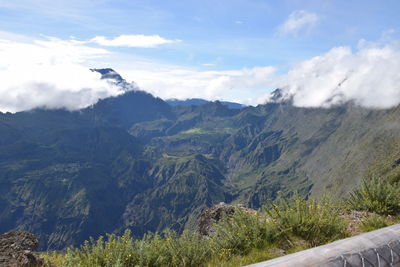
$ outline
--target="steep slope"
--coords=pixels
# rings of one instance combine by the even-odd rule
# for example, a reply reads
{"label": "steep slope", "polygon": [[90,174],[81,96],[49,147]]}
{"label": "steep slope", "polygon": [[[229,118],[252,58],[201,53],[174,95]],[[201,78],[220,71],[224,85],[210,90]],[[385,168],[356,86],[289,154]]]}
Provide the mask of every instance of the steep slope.
{"label": "steep slope", "polygon": [[[104,100],[93,106],[79,112],[71,112],[60,110],[37,110],[12,114],[0,114],[0,135],[2,139],[0,146],[0,231],[4,232],[14,228],[26,229],[39,235],[41,240],[40,249],[61,248],[70,245],[77,245],[91,236],[96,236],[131,226],[131,217],[137,217],[139,222],[147,218],[144,210],[153,209],[154,205],[145,205],[159,200],[161,196],[146,193],[156,191],[166,197],[163,202],[166,206],[162,212],[155,212],[151,220],[159,224],[155,228],[145,223],[137,234],[141,235],[149,230],[159,230],[169,226],[181,231],[188,220],[193,222],[200,209],[220,201],[227,201],[221,182],[224,178],[215,167],[208,166],[207,160],[200,155],[191,159],[181,159],[167,163],[153,159],[142,142],[128,133],[127,128],[147,119],[162,118],[174,118],[169,106],[148,94],[141,92],[128,92],[121,96]],[[156,171],[157,168],[179,169],[174,177],[166,177]],[[168,209],[182,200],[182,205],[191,204],[182,211],[179,207],[174,214],[168,218]],[[146,198],[134,215],[129,207],[136,204],[142,197]],[[168,203],[168,195],[175,193],[180,199]],[[191,170],[196,167],[199,172],[206,171],[200,178]],[[187,185],[193,183],[192,191],[188,192]],[[176,224],[177,219],[185,222],[180,226]],[[197,186],[205,188],[202,192],[197,192]]]}
{"label": "steep slope", "polygon": [[[46,121],[40,112],[16,114],[18,118],[12,118],[13,125],[8,125],[17,135],[14,141],[0,147],[0,181],[1,185],[0,226],[1,231],[19,227],[39,234],[41,238],[41,247],[58,248],[63,247],[67,244],[78,244],[88,236],[113,231],[124,209],[123,190],[120,180],[129,175],[138,192],[146,186],[136,172],[124,171],[136,161],[140,148],[134,138],[121,129],[113,127],[94,125],[87,121],[79,119],[75,114],[60,112],[52,117],[57,122],[47,127],[43,122],[36,127],[20,122],[25,120],[34,121],[26,117],[39,116],[38,121]],[[74,123],[69,122],[70,116],[74,117]],[[46,115],[53,112],[47,110]],[[9,122],[11,115],[5,120]]]}
{"label": "steep slope", "polygon": [[0,135],[2,139],[0,146],[0,192],[0,232],[19,227],[37,233],[41,238],[41,248],[61,248],[71,244],[78,244],[89,237],[114,231],[122,222],[122,217],[126,204],[134,195],[147,189],[151,184],[142,170],[149,164],[141,158],[143,148],[139,141],[125,130],[138,121],[171,116],[170,107],[161,100],[143,92],[135,91],[116,97],[103,100],[93,106],[78,112],[71,112],[60,110],[36,110],[11,114],[0,114]]}
{"label": "steep slope", "polygon": [[191,156],[178,158],[172,157],[165,157],[154,165],[149,171],[149,176],[154,178],[154,187],[143,192],[135,196],[127,206],[124,215],[124,226],[132,228],[135,233],[140,235],[150,231],[154,232],[161,231],[167,227],[179,231],[189,227],[194,228],[198,217],[203,209],[211,206],[216,203],[229,201],[232,198],[223,183],[225,179],[218,168],[204,156],[199,154]]}
{"label": "steep slope", "polygon": [[[164,125],[164,131],[149,143],[170,155],[182,156],[192,153],[201,153],[219,162],[225,169],[224,174],[238,193],[237,201],[246,203],[257,208],[268,199],[274,199],[278,190],[290,194],[295,190],[306,196],[310,194],[318,195],[327,190],[338,196],[343,196],[357,184],[363,176],[370,174],[374,169],[380,176],[384,169],[392,176],[398,174],[398,170],[389,168],[398,160],[399,126],[399,108],[387,110],[368,110],[350,103],[328,109],[315,109],[297,108],[288,103],[262,105],[256,108],[247,108],[238,113],[225,111],[216,104],[206,107],[203,112],[200,106],[189,109],[180,109],[177,123]],[[141,137],[146,136],[146,125],[137,125],[141,130]],[[157,123],[153,122],[153,128]]]}

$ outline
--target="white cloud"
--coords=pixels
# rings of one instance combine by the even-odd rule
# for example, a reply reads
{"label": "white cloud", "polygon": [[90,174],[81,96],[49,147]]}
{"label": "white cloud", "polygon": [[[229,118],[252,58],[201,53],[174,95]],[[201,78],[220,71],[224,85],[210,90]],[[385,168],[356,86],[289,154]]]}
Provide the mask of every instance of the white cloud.
{"label": "white cloud", "polygon": [[170,40],[163,38],[158,35],[121,35],[112,39],[108,39],[103,36],[96,36],[87,42],[96,43],[103,46],[110,46],[121,47],[119,46],[132,47],[153,48],[161,45],[179,42],[182,40]]}
{"label": "white cloud", "polygon": [[309,12],[304,10],[298,10],[291,13],[288,18],[278,29],[279,33],[283,35],[297,35],[300,31],[304,30],[308,30],[314,25],[318,22],[319,17],[314,13]]}
{"label": "white cloud", "polygon": [[219,71],[205,71],[174,65],[162,64],[141,59],[133,55],[127,55],[89,46],[86,42],[75,40],[63,40],[51,37],[47,37],[37,40],[27,37],[4,32],[0,32],[0,79],[2,83],[0,90],[0,112],[9,111],[13,112],[32,109],[37,107],[54,108],[65,108],[71,110],[82,108],[95,103],[98,99],[120,94],[121,91],[100,78],[99,74],[88,69],[93,68],[112,67],[129,81],[135,81],[142,89],[162,98],[187,98],[198,97],[213,100],[220,99],[229,100],[246,98],[256,90],[264,91],[275,70],[273,67],[258,67],[246,69]]}
{"label": "white cloud", "polygon": [[114,52],[101,48],[95,48],[84,42],[75,40],[63,40],[48,37],[36,40],[23,36],[0,32],[0,111],[16,111],[27,110],[38,107],[77,109],[93,104],[99,99],[120,94],[120,90],[100,78],[100,74],[89,71],[90,68],[112,67],[129,81],[135,81],[140,88],[162,98],[203,98],[211,100],[236,100],[241,99],[241,103],[252,104],[261,103],[268,99],[270,88],[282,88],[285,97],[293,100],[294,105],[304,107],[327,107],[351,100],[365,107],[386,108],[400,104],[400,43],[391,41],[387,37],[375,43],[360,41],[358,48],[354,51],[349,47],[336,47],[324,54],[293,65],[289,72],[278,75],[278,70],[272,66],[263,66],[231,70],[202,70],[174,65],[162,64],[130,55]]}
{"label": "white cloud", "polygon": [[[172,98],[184,99],[189,98],[202,98],[212,100],[228,100],[241,99],[248,104],[253,104],[258,92],[256,91],[265,92],[274,76],[275,68],[270,66],[221,71],[202,71],[194,69],[183,68],[179,66],[155,65],[151,64],[147,65],[143,64],[134,64],[137,69],[121,69],[120,73],[129,80],[133,80],[143,89],[155,95],[165,99]],[[253,97],[248,100],[249,95]]]}
{"label": "white cloud", "polygon": [[213,67],[217,64],[213,63],[203,63],[202,66],[209,67]]}
{"label": "white cloud", "polygon": [[0,33],[0,78],[1,82],[0,91],[0,111],[9,111],[13,112],[32,109],[37,107],[54,108],[65,108],[71,110],[82,108],[92,104],[103,98],[121,93],[118,89],[104,80],[100,80],[100,74],[90,71],[88,66],[84,64],[108,55],[108,51],[103,49],[87,47],[70,41],[65,41],[54,38],[47,38],[40,40],[28,40],[28,38],[22,38],[11,39],[12,35]]}
{"label": "white cloud", "polygon": [[[362,41],[356,51],[352,51],[351,47],[339,47],[331,49],[330,51],[323,55],[315,57],[297,64],[285,75],[275,78],[274,86],[282,88],[286,98],[292,98],[294,105],[304,107],[327,107],[349,101],[353,101],[365,107],[378,108],[389,108],[400,104],[400,46],[399,42],[391,42],[383,45],[379,42],[375,43],[370,43]],[[267,94],[264,99],[268,99]]]}

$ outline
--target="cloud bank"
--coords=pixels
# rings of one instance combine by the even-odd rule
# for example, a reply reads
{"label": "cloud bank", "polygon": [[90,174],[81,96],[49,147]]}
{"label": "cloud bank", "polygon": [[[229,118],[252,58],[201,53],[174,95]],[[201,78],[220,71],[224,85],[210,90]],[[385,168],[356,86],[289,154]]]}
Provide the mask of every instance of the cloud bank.
{"label": "cloud bank", "polygon": [[[318,56],[294,65],[292,69],[286,74],[281,76],[275,77],[272,83],[277,87],[282,89],[286,99],[292,99],[294,105],[304,107],[328,107],[349,101],[353,101],[362,106],[372,108],[389,108],[400,104],[400,42],[394,41],[386,44],[378,43],[369,43],[365,41],[361,41],[355,52],[349,47],[338,47],[332,49],[324,55]],[[267,94],[264,99],[259,99],[262,101],[268,100],[269,96]]]}
{"label": "cloud bank", "polygon": [[112,39],[108,39],[103,36],[97,36],[88,41],[90,43],[96,43],[103,46],[124,47],[134,47],[149,48],[153,48],[162,45],[172,43],[181,42],[181,40],[170,40],[163,38],[158,35],[121,35]]}
{"label": "cloud bank", "polygon": [[49,38],[33,41],[21,40],[6,40],[0,35],[0,108],[2,112],[8,111],[13,112],[27,110],[39,107],[50,108],[63,108],[71,110],[79,109],[95,103],[98,99],[120,94],[120,90],[105,80],[100,80],[100,74],[89,70],[89,68],[83,64],[109,54],[106,50],[84,46],[75,43],[54,38]]}
{"label": "cloud bank", "polygon": [[258,95],[267,91],[276,70],[273,66],[265,66],[235,70],[217,71],[213,70],[205,71],[194,69],[183,68],[178,66],[136,64],[136,69],[123,69],[119,72],[129,80],[134,80],[140,87],[151,93],[164,99],[175,98],[181,99],[194,98],[202,98],[210,100],[226,100],[235,101],[248,104],[254,104]]}

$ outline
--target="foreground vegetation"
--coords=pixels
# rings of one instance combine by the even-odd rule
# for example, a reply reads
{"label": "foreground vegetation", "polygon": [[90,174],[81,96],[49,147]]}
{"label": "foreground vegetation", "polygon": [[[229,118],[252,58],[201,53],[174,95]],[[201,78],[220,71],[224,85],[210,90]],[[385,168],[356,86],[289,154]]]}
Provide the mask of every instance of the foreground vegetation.
{"label": "foreground vegetation", "polygon": [[[281,198],[270,207],[254,213],[238,209],[233,215],[225,216],[215,227],[215,234],[209,237],[204,237],[196,232],[186,231],[179,235],[172,231],[166,231],[161,234],[147,234],[140,240],[131,237],[131,233],[128,229],[122,236],[110,235],[87,241],[79,248],[70,248],[64,252],[56,252],[45,254],[48,266],[79,266],[84,267],[103,266],[239,266],[265,260],[311,247],[327,243],[360,232],[374,230],[398,222],[397,215],[400,209],[399,194],[400,186],[396,183],[392,184],[375,179],[364,180],[360,188],[352,192],[349,198],[343,202],[335,203],[328,198],[305,200],[296,195],[289,199]],[[356,231],[348,229],[352,218],[348,215],[351,210],[364,211],[364,218],[356,223]]]}

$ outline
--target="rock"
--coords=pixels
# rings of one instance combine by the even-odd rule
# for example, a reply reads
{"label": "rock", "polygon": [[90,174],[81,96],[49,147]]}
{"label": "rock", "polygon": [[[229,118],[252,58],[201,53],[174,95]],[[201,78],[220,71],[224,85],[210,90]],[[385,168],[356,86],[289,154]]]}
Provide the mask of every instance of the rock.
{"label": "rock", "polygon": [[227,204],[223,202],[220,203],[214,206],[203,211],[200,216],[198,224],[198,229],[199,233],[203,235],[208,236],[212,235],[215,231],[213,225],[220,220],[221,220],[224,215],[229,215],[234,213],[236,209],[240,209],[246,212],[251,213],[255,212],[254,210],[246,208],[245,207],[241,205],[235,206]]}
{"label": "rock", "polygon": [[15,230],[6,233],[0,236],[0,266],[9,267],[33,267],[44,266],[44,261],[39,257],[32,252],[37,249],[38,245],[38,241],[37,237],[30,233],[25,231]]}

